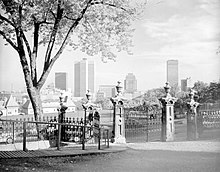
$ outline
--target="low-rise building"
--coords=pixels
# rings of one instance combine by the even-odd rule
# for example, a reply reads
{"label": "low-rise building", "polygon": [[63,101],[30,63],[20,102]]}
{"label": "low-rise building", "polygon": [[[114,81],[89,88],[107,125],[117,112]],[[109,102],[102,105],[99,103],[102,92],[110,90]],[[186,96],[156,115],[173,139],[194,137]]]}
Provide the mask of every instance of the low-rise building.
{"label": "low-rise building", "polygon": [[[60,107],[60,105],[59,100],[55,100],[51,99],[53,100],[46,100],[42,101],[43,114],[54,113],[56,113],[58,108]],[[22,113],[26,114],[24,115],[30,114],[34,114],[34,113],[31,102],[29,101],[31,100],[27,100],[22,106],[21,109]],[[73,101],[69,98],[66,98],[64,102],[65,104],[68,108],[66,111],[67,112],[75,112],[76,108],[76,106]]]}
{"label": "low-rise building", "polygon": [[15,99],[16,98],[11,95],[13,94],[1,93],[0,94],[0,109],[3,113],[3,116],[7,116],[18,115],[19,113],[19,106]]}

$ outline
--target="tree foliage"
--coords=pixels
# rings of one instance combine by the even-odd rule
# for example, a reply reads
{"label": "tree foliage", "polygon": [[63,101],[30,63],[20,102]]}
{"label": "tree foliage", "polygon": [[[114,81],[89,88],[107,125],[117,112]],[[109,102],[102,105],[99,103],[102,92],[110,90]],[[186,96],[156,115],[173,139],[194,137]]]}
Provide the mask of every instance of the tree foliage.
{"label": "tree foliage", "polygon": [[[131,40],[132,34],[134,30],[131,27],[133,19],[134,20],[139,16],[145,4],[140,2],[137,4],[128,0],[0,0],[1,11],[0,18],[0,35],[5,39],[8,44],[16,50],[19,56],[23,71],[28,93],[35,113],[35,116],[41,113],[42,109],[40,101],[40,90],[44,84],[55,62],[60,56],[66,47],[70,47],[74,50],[78,49],[89,55],[95,55],[100,54],[103,60],[116,58],[115,52],[120,51],[125,51],[129,52],[132,45]],[[43,61],[43,66],[37,66],[36,60],[39,58]],[[39,49],[44,50],[44,56],[39,56]],[[42,71],[38,76],[37,71],[39,71],[37,67],[41,67]],[[42,49],[41,45],[46,47]]]}
{"label": "tree foliage", "polygon": [[96,100],[95,103],[100,105],[102,108],[103,109],[112,109],[112,105],[113,107],[111,100],[110,102],[110,98],[104,98],[100,100]]}
{"label": "tree foliage", "polygon": [[195,89],[197,92],[197,97],[198,95],[197,101],[201,103],[214,103],[220,100],[220,82],[212,82],[209,84],[204,83],[204,82],[199,81],[195,83],[193,89]]}
{"label": "tree foliage", "polygon": [[160,104],[159,99],[160,98],[164,96],[165,94],[164,89],[162,88],[157,88],[149,90],[144,94],[143,98],[143,102],[144,100],[145,104],[149,105],[154,104],[158,104],[158,105]]}

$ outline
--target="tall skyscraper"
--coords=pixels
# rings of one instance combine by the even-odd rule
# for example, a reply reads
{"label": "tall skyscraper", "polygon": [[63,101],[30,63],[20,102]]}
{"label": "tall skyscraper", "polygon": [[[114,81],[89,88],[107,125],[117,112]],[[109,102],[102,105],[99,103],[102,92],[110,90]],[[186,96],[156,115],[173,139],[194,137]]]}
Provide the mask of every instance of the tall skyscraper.
{"label": "tall skyscraper", "polygon": [[125,92],[130,93],[135,93],[133,92],[137,91],[137,81],[135,75],[132,73],[128,73],[124,81],[124,86]]}
{"label": "tall skyscraper", "polygon": [[65,90],[66,92],[67,88],[67,73],[63,72],[56,72],[55,75],[55,88],[62,90]]}
{"label": "tall skyscraper", "polygon": [[174,86],[178,86],[178,60],[168,60],[167,63],[167,81],[168,81],[170,85],[174,87]]}
{"label": "tall skyscraper", "polygon": [[75,97],[84,97],[88,89],[89,89],[91,93],[94,93],[95,89],[95,66],[93,61],[89,61],[85,58],[82,59],[84,60],[75,63],[74,66],[74,93]]}

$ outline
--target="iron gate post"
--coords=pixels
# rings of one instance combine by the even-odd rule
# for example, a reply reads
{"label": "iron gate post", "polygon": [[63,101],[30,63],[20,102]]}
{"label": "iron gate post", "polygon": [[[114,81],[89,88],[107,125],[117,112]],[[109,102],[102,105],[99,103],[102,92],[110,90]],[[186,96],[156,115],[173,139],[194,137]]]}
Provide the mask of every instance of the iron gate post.
{"label": "iron gate post", "polygon": [[174,123],[174,103],[176,102],[177,98],[171,96],[170,93],[170,88],[168,81],[164,87],[166,95],[158,100],[162,103],[162,116],[161,123],[162,121],[161,136],[161,141],[165,142],[168,141],[173,141],[174,139],[175,130]]}
{"label": "iron gate post", "polygon": [[117,84],[116,89],[117,93],[115,97],[111,98],[111,102],[113,103],[113,122],[112,135],[111,142],[120,143],[126,143],[125,135],[125,131],[124,114],[124,105],[123,107],[124,101],[125,100],[122,96],[122,88],[124,87],[120,86],[120,83],[122,82],[118,82],[118,86]]}
{"label": "iron gate post", "polygon": [[195,91],[192,88],[189,93],[190,100],[191,101],[187,102],[187,140],[194,140],[198,139],[199,136],[198,131],[198,110],[197,108],[199,107],[199,103],[194,100]]}
{"label": "iron gate post", "polygon": [[26,139],[27,136],[26,133],[27,135],[26,131],[27,127],[26,129],[27,125],[27,123],[25,122],[23,122],[23,151],[27,151],[26,143],[27,139],[26,141],[27,137]]}
{"label": "iron gate post", "polygon": [[[61,93],[61,96],[59,97],[60,101],[60,107],[56,110],[58,110],[58,123],[64,123],[65,115],[67,108],[68,108],[65,104],[66,101],[68,101],[64,99],[67,99],[67,96],[64,96],[64,93]],[[60,126],[61,132],[61,141],[64,141],[65,139],[65,126],[60,125],[62,126]]]}
{"label": "iron gate post", "polygon": [[[82,150],[85,150],[86,133],[87,119],[86,121],[87,117],[87,111],[90,111],[90,114],[91,112],[93,116],[94,111],[98,106],[96,104],[92,103],[91,97],[92,99],[92,93],[91,95],[90,90],[87,90],[86,99],[87,97],[87,102],[83,104],[82,105],[85,113],[84,114],[84,120],[83,124],[84,122],[83,128],[82,143]],[[94,129],[95,127],[97,130],[98,131],[99,131],[98,128],[99,130],[99,126],[100,125],[96,126],[93,127],[93,135],[97,137],[96,133],[97,134],[99,134],[94,132],[95,131],[97,131],[95,130]]]}

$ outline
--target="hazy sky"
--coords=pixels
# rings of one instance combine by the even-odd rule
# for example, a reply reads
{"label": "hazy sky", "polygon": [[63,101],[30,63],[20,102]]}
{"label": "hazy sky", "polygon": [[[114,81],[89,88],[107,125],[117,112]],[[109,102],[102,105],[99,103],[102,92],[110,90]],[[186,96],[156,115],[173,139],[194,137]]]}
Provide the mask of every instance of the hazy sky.
{"label": "hazy sky", "polygon": [[[62,54],[60,59],[56,63],[50,75],[46,84],[54,82],[54,72],[68,72],[68,86],[72,89],[73,81],[73,68],[74,62],[85,57],[95,60],[96,64],[96,86],[107,84],[116,84],[118,80],[123,81],[128,73],[132,72],[136,76],[139,90],[146,90],[152,88],[164,86],[166,79],[166,61],[170,59],[175,59],[179,61],[179,80],[190,76],[195,81],[199,80],[204,82],[219,81],[220,75],[220,55],[216,54],[217,49],[220,45],[220,0],[150,0],[141,20],[134,23],[135,31],[133,39],[133,55],[129,55],[125,53],[118,54],[116,62],[110,61],[107,63],[103,63],[100,57],[89,57],[84,54],[77,51],[66,51]],[[4,42],[0,38],[0,90],[24,90],[25,86],[22,71],[17,53],[12,48],[4,46]]]}

